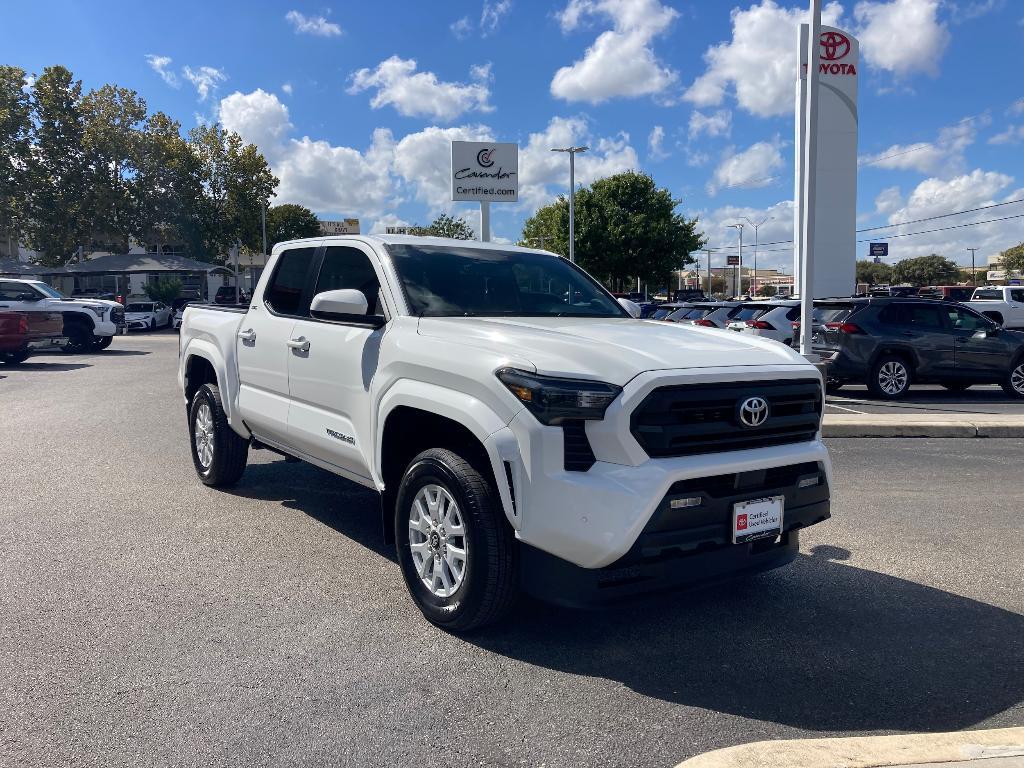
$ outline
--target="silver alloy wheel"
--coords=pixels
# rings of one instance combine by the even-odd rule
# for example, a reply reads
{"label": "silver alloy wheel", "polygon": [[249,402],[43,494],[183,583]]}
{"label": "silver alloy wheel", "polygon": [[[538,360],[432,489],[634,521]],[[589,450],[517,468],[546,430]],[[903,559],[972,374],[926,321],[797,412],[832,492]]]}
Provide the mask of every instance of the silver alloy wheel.
{"label": "silver alloy wheel", "polygon": [[878,374],[878,383],[881,389],[886,393],[892,395],[899,394],[906,388],[908,381],[908,373],[906,368],[902,363],[895,361],[889,361],[882,365]]}
{"label": "silver alloy wheel", "polygon": [[203,402],[197,410],[194,425],[194,438],[197,456],[202,467],[207,470],[212,463],[214,444],[214,429],[212,413],[209,403]]}
{"label": "silver alloy wheel", "polygon": [[1024,395],[1024,362],[1015,368],[1011,373],[1010,380],[1011,385],[1017,393]]}
{"label": "silver alloy wheel", "polygon": [[456,501],[446,489],[438,485],[430,484],[420,489],[412,504],[409,517],[409,543],[414,567],[423,584],[437,597],[448,598],[455,594],[464,582],[466,573],[468,544],[463,520]]}

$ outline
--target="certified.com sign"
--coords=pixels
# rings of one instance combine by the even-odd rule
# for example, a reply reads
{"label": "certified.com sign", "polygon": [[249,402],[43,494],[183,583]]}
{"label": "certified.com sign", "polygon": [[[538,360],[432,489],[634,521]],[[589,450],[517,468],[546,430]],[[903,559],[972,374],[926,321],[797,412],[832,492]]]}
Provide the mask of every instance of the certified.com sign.
{"label": "certified.com sign", "polygon": [[451,200],[456,201],[504,202],[515,202],[518,198],[518,145],[514,143],[496,143],[453,141],[451,149],[452,171]]}

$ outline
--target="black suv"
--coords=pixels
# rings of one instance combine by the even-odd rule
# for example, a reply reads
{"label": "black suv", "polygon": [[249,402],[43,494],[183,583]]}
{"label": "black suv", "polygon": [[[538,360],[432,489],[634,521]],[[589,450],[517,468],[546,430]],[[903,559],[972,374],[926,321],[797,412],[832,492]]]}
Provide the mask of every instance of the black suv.
{"label": "black suv", "polygon": [[815,302],[812,343],[814,352],[820,355],[826,366],[826,378],[829,389],[834,391],[847,382],[864,382],[874,395],[891,400],[907,394],[911,383],[938,383],[953,391],[964,391],[973,384],[999,383],[1010,396],[1024,399],[1024,334],[1005,330],[972,309],[958,303],[923,299],[870,297]]}

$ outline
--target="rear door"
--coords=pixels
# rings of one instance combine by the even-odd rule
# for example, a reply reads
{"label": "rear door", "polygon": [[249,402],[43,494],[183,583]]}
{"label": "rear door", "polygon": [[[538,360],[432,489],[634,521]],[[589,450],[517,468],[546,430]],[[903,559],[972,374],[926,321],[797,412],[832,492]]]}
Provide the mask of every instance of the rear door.
{"label": "rear door", "polygon": [[365,316],[317,318],[304,311],[291,330],[292,343],[303,345],[288,350],[290,401],[288,443],[303,452],[342,470],[357,479],[369,480],[373,449],[370,387],[377,368],[380,345],[387,326],[381,325],[386,312],[381,288],[382,277],[376,255],[368,246],[352,241],[343,245],[329,245],[323,250],[312,295],[331,290],[352,289],[361,291],[367,298],[368,308]]}
{"label": "rear door", "polygon": [[945,322],[941,304],[901,302],[888,305],[878,313],[878,323],[883,341],[893,342],[912,351],[917,362],[916,373],[922,377],[951,375],[954,371],[954,338]]}
{"label": "rear door", "polygon": [[289,404],[288,364],[290,351],[287,343],[305,302],[317,248],[312,246],[284,250],[279,256],[259,303],[254,302],[243,319],[236,338],[236,345],[239,375],[239,410],[247,425],[256,435],[286,445]]}
{"label": "rear door", "polygon": [[1007,327],[1020,328],[1024,327],[1024,288],[1012,288],[1007,291],[1008,296],[1007,301],[1009,308],[1009,316],[1006,323]]}

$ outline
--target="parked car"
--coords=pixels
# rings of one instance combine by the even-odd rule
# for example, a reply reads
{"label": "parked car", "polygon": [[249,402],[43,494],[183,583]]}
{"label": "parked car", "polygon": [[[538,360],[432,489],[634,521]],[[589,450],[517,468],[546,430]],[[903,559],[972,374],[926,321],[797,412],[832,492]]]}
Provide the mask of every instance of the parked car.
{"label": "parked car", "polygon": [[758,301],[746,301],[734,309],[724,327],[730,330],[739,331],[746,327],[746,322],[754,319],[762,314],[768,309],[768,305],[766,301],[760,300]]}
{"label": "parked car", "polygon": [[798,322],[800,315],[800,301],[789,299],[772,299],[764,306],[762,311],[754,317],[743,321],[743,327],[739,328],[742,333],[769,338],[787,345],[792,345],[794,337],[794,322]]}
{"label": "parked car", "polygon": [[225,305],[244,304],[248,302],[249,298],[246,292],[240,286],[237,290],[237,297],[236,295],[236,287],[224,285],[219,287],[215,295],[214,304]]}
{"label": "parked car", "polygon": [[66,347],[67,339],[63,334],[63,316],[58,312],[15,312],[0,310],[0,363],[11,365],[23,362],[35,352],[47,349]]}
{"label": "parked car", "polygon": [[681,314],[678,312],[668,318],[671,321],[698,326],[718,328],[725,328],[734,312],[738,310],[741,305],[739,301],[719,301],[717,302],[694,302],[693,307],[686,312]]}
{"label": "parked car", "polygon": [[171,320],[171,309],[161,301],[146,301],[144,302],[130,302],[125,309],[125,318],[129,330],[155,330],[159,328],[169,327]]}
{"label": "parked car", "polygon": [[988,286],[977,288],[968,304],[970,306],[1003,327],[1020,329],[1024,327],[1024,287],[1016,286]]}
{"label": "parked car", "polygon": [[668,316],[676,312],[681,309],[687,308],[692,308],[692,304],[685,302],[668,302],[658,305],[650,315],[648,319],[657,320],[666,320]]}
{"label": "parked car", "polygon": [[813,351],[819,354],[826,367],[826,376],[832,390],[847,382],[864,382],[875,396],[892,400],[904,396],[913,383],[938,383],[954,391],[964,391],[973,384],[998,383],[1011,396],[1024,399],[1024,334],[1002,329],[995,323],[964,304],[924,299],[857,298],[816,303],[812,341]]}
{"label": "parked car", "polygon": [[941,299],[958,302],[966,302],[970,300],[975,290],[973,286],[955,286],[942,285],[922,287],[918,291],[917,296],[921,298],[928,298]]}
{"label": "parked car", "polygon": [[179,330],[181,325],[184,312],[191,302],[187,301],[183,301],[176,299],[174,303],[175,305],[172,316],[171,324],[174,330]]}
{"label": "parked car", "polygon": [[98,299],[68,299],[47,284],[37,280],[13,279],[0,279],[0,310],[35,312],[46,312],[55,311],[62,314],[64,322],[63,333],[68,340],[64,351],[75,353],[101,350],[109,347],[114,336],[121,332],[125,325],[125,307],[116,302]]}
{"label": "parked car", "polygon": [[796,557],[799,530],[829,517],[830,462],[819,436],[823,399],[820,374],[790,348],[758,339],[632,319],[604,288],[574,264],[550,254],[499,244],[389,235],[327,238],[276,245],[249,307],[188,306],[181,329],[179,376],[194,466],[203,484],[230,487],[244,474],[249,448],[266,448],[317,465],[381,493],[382,530],[392,543],[411,597],[429,621],[456,633],[498,620],[521,588],[564,603],[602,603],[657,589],[776,567]]}

